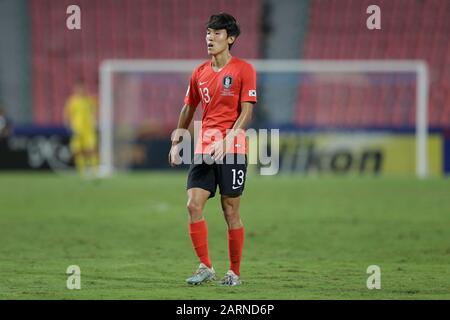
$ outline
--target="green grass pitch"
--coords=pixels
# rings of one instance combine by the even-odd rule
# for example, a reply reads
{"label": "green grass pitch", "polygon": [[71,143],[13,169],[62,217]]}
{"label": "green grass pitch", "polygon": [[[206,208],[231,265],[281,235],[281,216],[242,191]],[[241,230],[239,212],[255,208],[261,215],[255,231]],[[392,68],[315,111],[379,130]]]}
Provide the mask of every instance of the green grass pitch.
{"label": "green grass pitch", "polygon": [[[188,236],[185,185],[185,173],[138,173],[97,181],[86,181],[72,175],[9,173],[0,173],[0,299],[329,299],[450,299],[450,180],[446,179],[382,178],[337,177],[307,178],[300,176],[261,177],[254,174],[249,175],[241,206],[241,214],[247,231],[241,270],[244,283],[239,287],[221,287],[213,283],[195,287],[186,286],[185,280],[194,271],[198,264]],[[220,278],[228,269],[226,227],[217,196],[206,204],[205,214],[208,223],[210,254]],[[381,269],[381,290],[368,290],[366,286],[368,265],[378,265]],[[66,269],[69,265],[78,265],[81,269],[81,290],[68,290]]]}

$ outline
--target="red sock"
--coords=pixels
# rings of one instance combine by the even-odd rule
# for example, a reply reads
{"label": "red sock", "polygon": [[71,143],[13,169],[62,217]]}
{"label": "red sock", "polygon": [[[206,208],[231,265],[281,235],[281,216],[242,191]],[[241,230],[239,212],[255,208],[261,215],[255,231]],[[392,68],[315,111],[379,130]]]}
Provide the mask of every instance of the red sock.
{"label": "red sock", "polygon": [[197,255],[202,263],[211,268],[212,264],[211,263],[208,251],[208,234],[207,225],[205,219],[197,222],[191,223],[189,225],[189,232],[192,243]]}
{"label": "red sock", "polygon": [[228,240],[229,250],[230,268],[235,274],[240,275],[240,262],[241,260],[244,241],[244,227],[240,227],[242,228],[236,229],[228,230]]}

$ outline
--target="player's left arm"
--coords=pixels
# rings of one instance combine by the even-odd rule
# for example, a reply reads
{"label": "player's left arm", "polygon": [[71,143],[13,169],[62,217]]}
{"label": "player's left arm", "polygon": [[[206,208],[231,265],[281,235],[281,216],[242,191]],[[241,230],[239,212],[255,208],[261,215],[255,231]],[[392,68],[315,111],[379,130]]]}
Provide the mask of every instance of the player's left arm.
{"label": "player's left arm", "polygon": [[245,130],[251,122],[253,110],[253,102],[241,102],[241,112],[233,127],[228,134],[225,139],[232,140],[238,135],[240,130]]}
{"label": "player's left arm", "polygon": [[242,102],[241,105],[241,113],[237,120],[236,121],[233,127],[233,130],[243,129],[244,130],[246,129],[248,125],[251,121],[253,112],[253,108],[254,102]]}
{"label": "player's left arm", "polygon": [[216,160],[220,160],[224,157],[226,150],[227,146],[232,145],[234,140],[239,134],[239,132],[243,131],[247,128],[251,121],[252,117],[253,110],[253,106],[254,102],[241,102],[241,112],[238,118],[235,122],[232,128],[227,135],[223,141],[219,141],[213,145],[213,158]]}
{"label": "player's left arm", "polygon": [[239,131],[247,129],[247,127],[251,121],[254,105],[257,101],[256,88],[256,72],[251,64],[245,64],[241,70],[241,80],[242,82],[240,94],[240,108],[241,106],[240,114],[238,118],[235,122],[229,136],[229,139],[233,138],[239,134]]}

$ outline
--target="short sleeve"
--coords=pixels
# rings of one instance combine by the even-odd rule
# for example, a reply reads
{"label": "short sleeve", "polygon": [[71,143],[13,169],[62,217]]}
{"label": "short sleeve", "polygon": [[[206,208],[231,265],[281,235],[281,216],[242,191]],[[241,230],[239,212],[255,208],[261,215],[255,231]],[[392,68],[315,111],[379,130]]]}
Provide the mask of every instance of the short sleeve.
{"label": "short sleeve", "polygon": [[198,90],[196,78],[197,70],[194,70],[191,76],[188,88],[185,96],[184,101],[185,104],[193,107],[197,107],[201,99],[200,98]]}
{"label": "short sleeve", "polygon": [[240,102],[250,102],[257,103],[256,82],[256,72],[253,67],[253,66],[249,64],[245,64],[241,70],[241,78],[242,82],[241,85]]}

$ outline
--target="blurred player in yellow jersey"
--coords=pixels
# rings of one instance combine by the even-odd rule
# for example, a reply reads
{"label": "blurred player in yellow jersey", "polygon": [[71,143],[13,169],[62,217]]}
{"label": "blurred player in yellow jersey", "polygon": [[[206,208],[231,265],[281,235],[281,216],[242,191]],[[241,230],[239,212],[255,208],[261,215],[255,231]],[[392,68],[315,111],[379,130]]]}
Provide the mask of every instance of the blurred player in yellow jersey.
{"label": "blurred player in yellow jersey", "polygon": [[87,93],[85,84],[82,80],[78,80],[75,85],[73,92],[66,102],[64,113],[64,120],[66,125],[70,127],[72,134],[70,146],[73,154],[77,170],[81,176],[85,176],[88,170],[92,174],[96,174],[96,170],[98,165],[97,144],[96,123],[97,103],[95,98]]}

